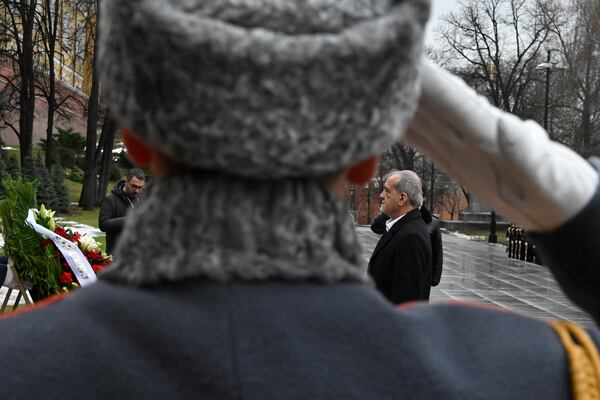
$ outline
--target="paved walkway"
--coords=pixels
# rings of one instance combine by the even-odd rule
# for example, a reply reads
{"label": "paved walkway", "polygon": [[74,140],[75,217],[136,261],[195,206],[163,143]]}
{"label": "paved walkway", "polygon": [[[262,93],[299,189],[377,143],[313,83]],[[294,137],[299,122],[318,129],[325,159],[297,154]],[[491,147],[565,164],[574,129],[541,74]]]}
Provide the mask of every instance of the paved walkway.
{"label": "paved walkway", "polygon": [[[444,262],[442,278],[439,286],[432,288],[431,302],[452,300],[471,301],[494,305],[534,317],[570,320],[590,327],[594,325],[590,317],[571,302],[564,296],[549,271],[544,267],[534,264],[508,258],[504,246],[485,243],[470,240],[450,234],[443,234]],[[367,262],[380,236],[373,233],[366,227],[358,227],[357,232],[363,248],[364,257]]]}
{"label": "paved walkway", "polygon": [[[431,302],[452,300],[471,301],[494,305],[534,317],[570,320],[591,327],[593,323],[590,317],[571,302],[563,295],[554,279],[547,269],[538,265],[508,258],[504,246],[473,241],[449,234],[443,234],[444,256],[444,267],[440,285],[431,289]],[[357,232],[363,248],[364,259],[366,264],[379,238],[366,227],[358,227]],[[0,288],[0,299],[3,299],[6,288]]]}

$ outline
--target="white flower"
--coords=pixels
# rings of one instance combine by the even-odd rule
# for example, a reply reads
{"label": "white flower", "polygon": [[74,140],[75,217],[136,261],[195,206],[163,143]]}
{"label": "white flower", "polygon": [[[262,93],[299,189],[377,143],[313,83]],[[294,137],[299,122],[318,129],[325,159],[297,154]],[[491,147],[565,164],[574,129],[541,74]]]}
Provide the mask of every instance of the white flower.
{"label": "white flower", "polygon": [[85,251],[98,251],[99,249],[99,243],[94,240],[91,236],[85,234],[80,236],[79,241],[81,249]]}
{"label": "white flower", "polygon": [[55,214],[55,211],[50,210],[45,208],[45,206],[46,205],[42,204],[39,211],[41,217],[45,219],[48,218],[54,219],[53,218]]}
{"label": "white flower", "polygon": [[42,204],[39,209],[38,214],[41,219],[46,226],[47,226],[49,230],[54,231],[56,228],[56,223],[54,219],[55,211],[50,210],[46,208],[44,204]]}
{"label": "white flower", "polygon": [[50,218],[50,220],[48,222],[48,229],[54,232],[56,228],[56,223],[54,219],[55,218]]}

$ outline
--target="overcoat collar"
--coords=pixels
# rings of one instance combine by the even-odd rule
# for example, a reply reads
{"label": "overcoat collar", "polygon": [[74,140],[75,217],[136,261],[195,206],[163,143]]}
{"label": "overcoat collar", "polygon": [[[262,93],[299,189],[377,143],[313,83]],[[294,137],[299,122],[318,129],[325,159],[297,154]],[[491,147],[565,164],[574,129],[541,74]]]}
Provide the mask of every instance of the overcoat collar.
{"label": "overcoat collar", "polygon": [[414,219],[421,218],[421,213],[419,209],[415,208],[406,214],[398,221],[393,225],[391,229],[383,234],[376,246],[371,257],[371,258],[375,257],[378,252],[382,249],[401,228],[403,226]]}

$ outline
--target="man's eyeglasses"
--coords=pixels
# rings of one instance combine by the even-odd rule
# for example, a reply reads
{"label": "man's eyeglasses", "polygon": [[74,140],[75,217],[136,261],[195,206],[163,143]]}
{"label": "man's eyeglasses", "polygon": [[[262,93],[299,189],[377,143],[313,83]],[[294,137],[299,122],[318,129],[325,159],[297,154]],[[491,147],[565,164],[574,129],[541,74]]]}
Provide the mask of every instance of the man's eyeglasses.
{"label": "man's eyeglasses", "polygon": [[136,185],[129,182],[127,182],[128,186],[130,186],[130,188],[137,191],[141,191],[144,187],[144,185]]}

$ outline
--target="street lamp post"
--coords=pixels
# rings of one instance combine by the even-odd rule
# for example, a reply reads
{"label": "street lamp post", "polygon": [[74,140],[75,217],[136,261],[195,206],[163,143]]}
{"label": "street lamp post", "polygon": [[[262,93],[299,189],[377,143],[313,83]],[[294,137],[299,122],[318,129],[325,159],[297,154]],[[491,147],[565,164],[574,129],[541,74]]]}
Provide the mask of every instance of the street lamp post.
{"label": "street lamp post", "polygon": [[[488,243],[497,243],[496,224],[496,213],[492,208],[490,218],[490,233],[488,237]],[[491,81],[494,81],[495,76],[497,76],[496,72],[496,68],[494,62],[490,62],[488,66],[488,71]]]}
{"label": "street lamp post", "polygon": [[430,186],[429,197],[430,195],[429,202],[429,211],[433,213],[434,193],[434,186],[435,180],[434,182],[435,167],[433,162],[431,162],[431,173]]}
{"label": "street lamp post", "polygon": [[355,197],[356,193],[356,189],[352,184],[349,188],[349,190],[351,197],[351,210],[356,211],[356,201]]}
{"label": "street lamp post", "polygon": [[496,224],[496,214],[494,210],[491,210],[490,234],[488,237],[488,242],[491,243],[497,243]]}
{"label": "street lamp post", "polygon": [[[542,67],[546,69],[545,96],[544,109],[544,123],[543,125],[545,130],[547,130],[548,120],[548,116],[549,94],[550,72],[552,65],[550,62],[551,56],[551,50],[547,50],[547,59],[544,67]],[[544,64],[539,64],[542,65]]]}
{"label": "street lamp post", "polygon": [[536,66],[536,70],[545,70],[546,76],[545,89],[544,112],[544,121],[543,126],[546,131],[548,128],[549,101],[550,74],[554,69],[563,70],[565,67],[556,67],[557,62],[551,62],[551,55],[552,51],[560,51],[557,49],[547,49],[547,58],[545,63],[542,63]]}
{"label": "street lamp post", "polygon": [[368,224],[370,225],[372,221],[372,213],[371,213],[373,190],[375,190],[376,194],[378,194],[379,188],[379,183],[377,179],[373,177],[364,187],[367,191],[367,200]]}
{"label": "street lamp post", "polygon": [[367,222],[370,226],[371,222],[371,181],[370,181],[364,186],[366,186],[367,192]]}

